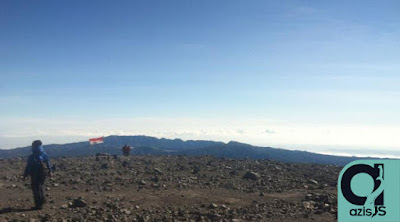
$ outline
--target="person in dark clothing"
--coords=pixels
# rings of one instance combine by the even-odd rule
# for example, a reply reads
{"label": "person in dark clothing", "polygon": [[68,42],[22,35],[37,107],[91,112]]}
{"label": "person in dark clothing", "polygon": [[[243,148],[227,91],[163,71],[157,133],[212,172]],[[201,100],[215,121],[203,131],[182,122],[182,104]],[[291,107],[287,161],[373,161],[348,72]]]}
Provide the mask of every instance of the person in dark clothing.
{"label": "person in dark clothing", "polygon": [[44,192],[43,190],[43,186],[47,176],[51,176],[51,171],[50,162],[48,156],[44,151],[42,146],[42,142],[39,140],[35,140],[32,144],[32,153],[29,157],[27,163],[24,174],[24,179],[29,176],[31,177],[31,186],[33,194],[35,205],[34,209],[42,209],[43,205],[46,201]]}
{"label": "person in dark clothing", "polygon": [[123,155],[125,156],[129,156],[130,155],[131,147],[126,144],[125,145],[122,149]]}

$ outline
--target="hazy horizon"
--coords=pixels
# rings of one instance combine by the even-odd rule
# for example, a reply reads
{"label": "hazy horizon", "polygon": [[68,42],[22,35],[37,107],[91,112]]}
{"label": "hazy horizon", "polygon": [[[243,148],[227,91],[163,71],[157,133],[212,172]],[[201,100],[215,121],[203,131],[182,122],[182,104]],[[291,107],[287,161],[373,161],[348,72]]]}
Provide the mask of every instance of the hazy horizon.
{"label": "hazy horizon", "polygon": [[[160,137],[148,135],[143,135],[139,134],[137,135],[106,135],[103,137],[114,136],[145,136],[154,137],[158,139],[164,138],[169,139],[180,139],[184,141],[193,140],[206,140],[210,141],[227,143],[232,141],[237,142],[244,143],[255,146],[277,148],[289,150],[296,150],[305,151],[322,154],[340,156],[346,156],[367,157],[390,158],[395,158],[400,159],[400,151],[398,150],[385,149],[377,151],[376,149],[363,147],[356,147],[334,146],[318,146],[303,144],[296,144],[283,146],[278,144],[253,144],[250,142],[246,142],[238,140],[214,140],[203,138],[196,139],[192,138],[188,138],[184,139],[176,137]],[[17,146],[4,147],[0,147],[0,149],[6,150],[24,147],[29,147],[32,140],[41,139],[45,144],[43,145],[65,144],[79,142],[88,142],[88,137],[60,137],[54,138],[46,136],[41,137],[24,137],[6,138],[5,143],[14,144],[22,144]]]}

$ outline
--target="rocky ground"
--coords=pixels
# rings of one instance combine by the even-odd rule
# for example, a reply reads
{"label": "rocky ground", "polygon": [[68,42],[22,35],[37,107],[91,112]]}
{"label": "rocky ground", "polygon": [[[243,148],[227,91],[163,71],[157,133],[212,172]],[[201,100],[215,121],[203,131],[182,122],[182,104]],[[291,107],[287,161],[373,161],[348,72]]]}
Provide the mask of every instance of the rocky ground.
{"label": "rocky ground", "polygon": [[323,165],[301,164],[292,164],[269,161],[226,159],[210,157],[152,156],[140,156],[124,157],[99,154],[92,157],[54,159],[52,163],[56,166],[56,173],[46,181],[47,203],[42,211],[29,211],[33,204],[29,180],[23,181],[21,175],[25,166],[25,160],[21,158],[6,160],[0,159],[0,221],[336,221],[337,203],[337,179],[341,167]]}

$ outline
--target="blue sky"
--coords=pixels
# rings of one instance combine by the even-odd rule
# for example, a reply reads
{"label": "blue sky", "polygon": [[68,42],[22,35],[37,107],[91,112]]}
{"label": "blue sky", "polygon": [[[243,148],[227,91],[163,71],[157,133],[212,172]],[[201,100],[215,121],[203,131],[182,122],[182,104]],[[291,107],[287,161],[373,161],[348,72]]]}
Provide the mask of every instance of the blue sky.
{"label": "blue sky", "polygon": [[400,128],[400,63],[400,2],[396,1],[160,1],[7,1],[0,1],[0,121],[0,148],[9,148],[29,144],[32,138],[45,137],[48,143],[84,140],[91,136],[117,134],[143,134],[161,137],[191,139],[238,140],[254,144],[313,150],[329,147],[370,148],[374,150],[399,149],[400,144],[395,137]]}

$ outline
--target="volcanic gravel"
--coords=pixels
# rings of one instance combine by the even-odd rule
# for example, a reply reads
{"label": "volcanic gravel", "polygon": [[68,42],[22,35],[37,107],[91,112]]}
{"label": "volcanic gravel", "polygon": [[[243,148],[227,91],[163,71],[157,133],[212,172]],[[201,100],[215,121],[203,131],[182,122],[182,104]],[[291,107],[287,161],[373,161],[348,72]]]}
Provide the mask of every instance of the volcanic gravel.
{"label": "volcanic gravel", "polygon": [[127,157],[98,154],[91,157],[61,158],[51,160],[56,170],[52,177],[47,179],[45,185],[47,203],[42,210],[32,211],[33,201],[29,180],[23,181],[21,176],[25,166],[26,160],[22,158],[0,159],[0,221],[149,221],[336,221],[337,209],[337,179],[341,168],[333,165],[299,164],[284,163],[266,160],[230,159],[205,156],[197,157],[175,156],[133,156]]}

